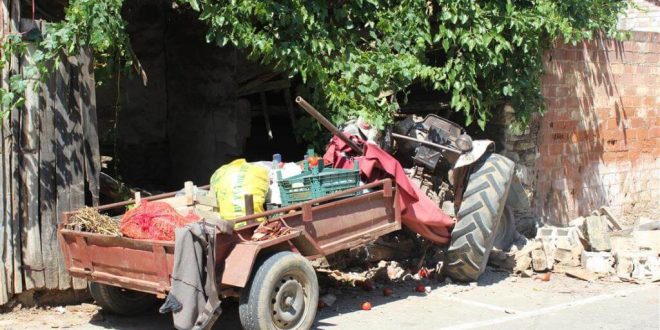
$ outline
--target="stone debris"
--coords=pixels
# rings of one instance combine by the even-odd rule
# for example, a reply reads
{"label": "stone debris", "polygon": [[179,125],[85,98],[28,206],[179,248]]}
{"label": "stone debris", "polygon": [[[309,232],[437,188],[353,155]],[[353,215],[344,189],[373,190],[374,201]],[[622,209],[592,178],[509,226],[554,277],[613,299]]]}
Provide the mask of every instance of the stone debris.
{"label": "stone debris", "polygon": [[587,236],[589,244],[591,251],[611,251],[610,234],[607,221],[606,216],[590,216],[586,218],[586,226]]}
{"label": "stone debris", "polygon": [[660,281],[660,221],[644,218],[640,218],[632,229],[623,229],[606,207],[601,207],[590,215],[572,220],[567,227],[544,226],[538,229],[536,237],[520,245],[514,245],[509,252],[492,254],[490,258],[495,258],[495,264],[502,264],[506,260],[502,255],[513,256],[514,261],[511,268],[514,274],[524,277],[538,277],[533,274],[550,272],[561,273],[587,281],[594,281],[602,277],[614,280],[641,283]]}
{"label": "stone debris", "polygon": [[621,252],[616,255],[616,275],[622,279],[653,280],[659,276],[660,276],[660,259],[656,253],[648,251],[640,251],[638,252]]}
{"label": "stone debris", "polygon": [[609,273],[613,272],[614,259],[611,253],[605,252],[593,252],[583,251],[581,257],[581,266],[588,271],[595,273],[609,274]]}
{"label": "stone debris", "polygon": [[660,220],[652,220],[646,217],[640,217],[637,222],[635,226],[635,231],[655,231],[660,230]]}
{"label": "stone debris", "polygon": [[657,255],[660,254],[660,230],[641,230],[637,231],[634,231],[632,235],[636,243],[640,249],[645,250],[651,251]]}
{"label": "stone debris", "polygon": [[609,229],[613,231],[623,230],[622,229],[622,228],[618,221],[616,219],[611,213],[608,207],[604,206],[601,207],[601,208],[592,212],[592,215],[604,216],[608,224]]}
{"label": "stone debris", "polygon": [[529,269],[532,262],[532,258],[526,255],[523,255],[518,258],[515,261],[516,264],[514,268],[514,273],[522,273]]}
{"label": "stone debris", "polygon": [[549,258],[547,258],[545,251],[542,249],[538,249],[540,250],[536,250],[532,251],[531,255],[532,259],[532,266],[535,272],[543,272],[551,269],[552,265]]}
{"label": "stone debris", "polygon": [[577,267],[570,267],[572,268],[565,269],[565,271],[566,275],[580,279],[590,282],[592,282],[598,279],[599,277],[598,275],[584,269]]}

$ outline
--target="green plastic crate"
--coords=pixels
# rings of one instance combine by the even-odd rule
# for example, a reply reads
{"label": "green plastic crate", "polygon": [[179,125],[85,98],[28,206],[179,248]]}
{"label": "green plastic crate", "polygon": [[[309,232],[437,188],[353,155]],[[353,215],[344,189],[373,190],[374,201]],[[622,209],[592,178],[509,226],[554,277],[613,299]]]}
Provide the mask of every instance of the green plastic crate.
{"label": "green plastic crate", "polygon": [[[278,182],[282,204],[286,206],[310,200],[359,186],[360,180],[359,164],[356,159],[353,169],[346,169],[324,168],[322,162],[316,167],[310,169],[308,162],[305,160],[305,171],[298,175],[286,179],[282,179],[280,171],[277,172]],[[357,195],[357,193],[345,196],[350,196]]]}

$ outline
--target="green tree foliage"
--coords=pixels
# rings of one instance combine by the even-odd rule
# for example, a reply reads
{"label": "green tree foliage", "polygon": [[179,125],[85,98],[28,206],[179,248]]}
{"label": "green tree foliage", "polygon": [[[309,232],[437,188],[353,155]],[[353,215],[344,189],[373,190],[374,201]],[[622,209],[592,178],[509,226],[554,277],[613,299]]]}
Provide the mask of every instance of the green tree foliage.
{"label": "green tree foliage", "polygon": [[131,50],[128,35],[125,30],[126,23],[121,16],[121,11],[123,0],[69,0],[64,20],[60,22],[50,23],[42,34],[35,35],[30,31],[22,35],[18,34],[11,34],[7,35],[0,46],[2,57],[0,64],[0,70],[9,65],[12,56],[20,57],[26,54],[29,43],[35,44],[35,51],[31,53],[31,61],[23,66],[23,72],[9,77],[9,87],[5,89],[0,89],[0,94],[2,105],[1,118],[14,108],[20,107],[23,103],[23,95],[29,83],[44,79],[55,69],[54,64],[61,56],[76,55],[84,46],[93,50],[97,72],[103,73],[110,72],[123,68],[135,67],[137,63]]}
{"label": "green tree foliage", "polygon": [[[474,120],[483,128],[494,106],[502,102],[510,102],[518,111],[520,122],[524,124],[530,113],[543,109],[539,78],[543,72],[542,55],[557,38],[574,44],[600,33],[620,37],[615,28],[618,16],[629,6],[626,1],[602,0],[507,0],[485,1],[451,0],[176,0],[190,6],[208,26],[207,40],[221,45],[232,44],[248,53],[253,58],[293,75],[300,75],[309,88],[315,104],[329,112],[336,123],[358,114],[366,115],[377,126],[389,121],[410,84],[419,82],[431,89],[450,95],[452,110],[465,112],[469,124]],[[99,65],[108,64],[116,55],[131,62],[127,36],[122,28],[126,25],[119,15],[122,0],[71,0],[65,22],[55,26],[40,44],[45,50],[45,58],[52,59],[60,48],[72,53],[80,46],[91,46],[99,56]],[[47,43],[51,34],[64,36]]]}

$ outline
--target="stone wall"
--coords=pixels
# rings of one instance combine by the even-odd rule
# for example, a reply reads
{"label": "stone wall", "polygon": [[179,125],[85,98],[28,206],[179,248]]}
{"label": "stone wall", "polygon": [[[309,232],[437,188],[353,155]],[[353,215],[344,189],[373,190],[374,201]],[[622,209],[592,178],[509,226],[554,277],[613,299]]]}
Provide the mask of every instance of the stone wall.
{"label": "stone wall", "polygon": [[620,17],[618,28],[621,30],[644,32],[655,32],[660,33],[660,0],[632,0],[631,2],[636,6],[629,9],[625,16]]}
{"label": "stone wall", "polygon": [[[533,203],[536,209],[546,222],[562,224],[579,215],[583,215],[602,205],[609,205],[616,215],[622,215],[636,207],[658,208],[660,196],[660,104],[660,33],[632,32],[631,39],[623,42],[601,39],[575,46],[558,44],[547,54],[546,65],[547,72],[543,79],[543,93],[546,100],[547,112],[532,122],[531,130],[522,135],[508,134],[506,152],[521,160],[520,167],[529,187],[534,191]],[[530,143],[535,143],[536,147],[530,147]]]}

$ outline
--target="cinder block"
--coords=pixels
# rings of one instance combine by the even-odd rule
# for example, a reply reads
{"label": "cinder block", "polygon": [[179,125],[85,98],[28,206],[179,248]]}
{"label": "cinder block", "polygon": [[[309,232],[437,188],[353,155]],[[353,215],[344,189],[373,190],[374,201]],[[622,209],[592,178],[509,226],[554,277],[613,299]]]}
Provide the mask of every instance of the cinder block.
{"label": "cinder block", "polygon": [[655,253],[647,251],[640,251],[636,252],[621,252],[616,255],[616,275],[622,278],[633,278],[638,279],[655,278],[660,277],[660,260]]}
{"label": "cinder block", "polygon": [[552,243],[556,246],[562,245],[567,246],[565,245],[572,246],[581,245],[580,238],[579,229],[575,227],[555,227],[549,226],[541,228],[537,231],[537,236],[535,237],[543,242],[548,242]]}
{"label": "cinder block", "polygon": [[590,216],[586,218],[586,224],[587,236],[589,243],[591,251],[611,251],[610,235],[608,229],[607,220],[602,216]]}
{"label": "cinder block", "polygon": [[534,270],[535,271],[539,272],[548,270],[550,268],[548,264],[548,259],[546,256],[545,252],[543,250],[539,249],[540,250],[536,250],[532,251],[532,266]]}
{"label": "cinder block", "polygon": [[582,267],[589,271],[596,273],[611,273],[613,270],[612,266],[614,263],[614,258],[610,253],[606,252],[591,252],[583,251],[581,255],[581,263]]}

